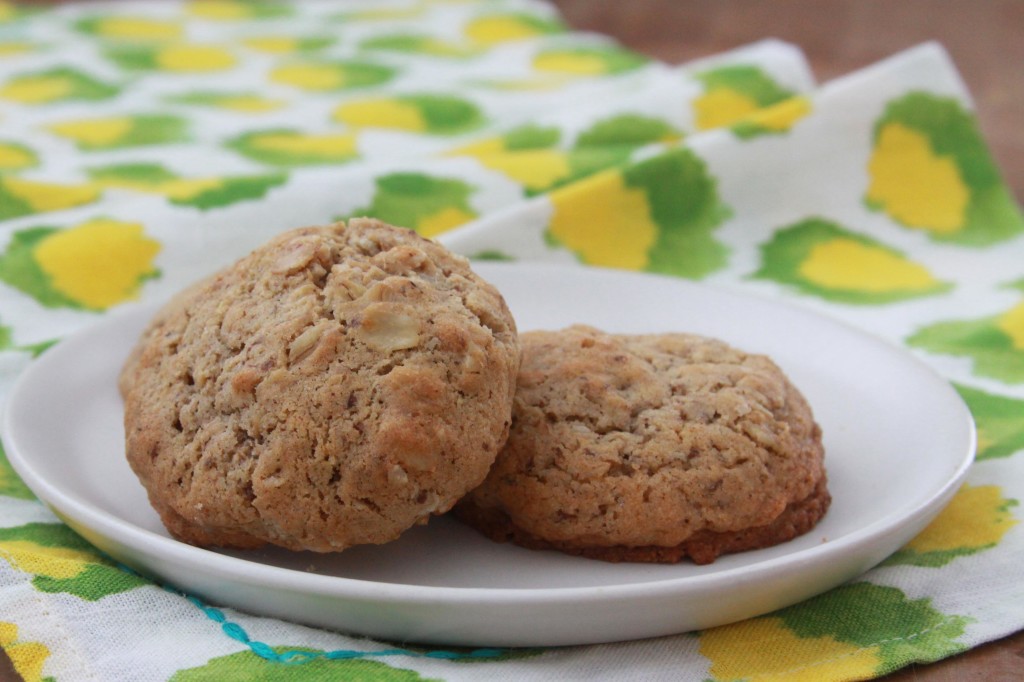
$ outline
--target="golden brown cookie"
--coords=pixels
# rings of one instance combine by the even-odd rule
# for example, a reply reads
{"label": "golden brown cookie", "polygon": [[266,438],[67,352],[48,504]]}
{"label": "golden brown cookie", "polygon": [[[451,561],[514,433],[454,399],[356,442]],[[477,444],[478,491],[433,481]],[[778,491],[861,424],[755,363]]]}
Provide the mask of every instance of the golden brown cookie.
{"label": "golden brown cookie", "polygon": [[510,435],[484,483],[456,505],[456,515],[496,541],[510,541],[532,548],[549,548],[610,561],[678,562],[686,557],[699,564],[711,563],[719,554],[769,546],[805,533],[817,523],[829,506],[821,432],[805,399],[769,358],[739,351],[720,341],[688,334],[612,335],[581,325],[562,330],[521,334],[522,356]]}
{"label": "golden brown cookie", "polygon": [[515,324],[499,292],[472,272],[465,259],[412,232],[365,218],[282,234],[240,261],[183,292],[156,315],[122,370],[127,457],[168,529],[177,538],[198,545],[254,547],[269,543],[297,550],[334,551],[358,544],[389,542],[409,527],[448,510],[461,495],[481,482],[507,435],[519,353]]}

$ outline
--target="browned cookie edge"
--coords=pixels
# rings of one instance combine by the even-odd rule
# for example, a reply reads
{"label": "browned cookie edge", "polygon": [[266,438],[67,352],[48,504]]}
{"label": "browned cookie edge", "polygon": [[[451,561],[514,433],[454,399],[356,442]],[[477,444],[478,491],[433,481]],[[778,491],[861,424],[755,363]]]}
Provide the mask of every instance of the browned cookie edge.
{"label": "browned cookie edge", "polygon": [[582,546],[571,543],[546,540],[517,527],[503,510],[495,508],[486,509],[477,505],[468,497],[457,504],[454,511],[456,517],[495,542],[510,542],[529,549],[544,550],[553,549],[567,554],[610,562],[677,563],[687,558],[697,565],[711,564],[720,555],[770,547],[791,540],[810,531],[827,512],[831,502],[831,496],[827,487],[827,480],[823,475],[810,495],[787,506],[780,515],[768,524],[730,532],[700,531],[676,546]]}

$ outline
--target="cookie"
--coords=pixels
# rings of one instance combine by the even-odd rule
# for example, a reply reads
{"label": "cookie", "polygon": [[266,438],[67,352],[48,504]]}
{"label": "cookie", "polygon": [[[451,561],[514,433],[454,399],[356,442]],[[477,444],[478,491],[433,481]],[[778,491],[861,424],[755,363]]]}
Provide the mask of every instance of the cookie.
{"label": "cookie", "polygon": [[499,291],[473,273],[465,259],[412,232],[365,218],[343,224],[294,230],[278,236],[240,261],[181,293],[153,318],[120,374],[128,460],[169,532],[177,538],[195,545],[250,548],[270,543],[295,550],[336,551],[355,545],[388,542],[413,525],[445,511],[483,479],[507,435],[520,352],[514,321]]}
{"label": "cookie", "polygon": [[718,340],[687,334],[613,335],[582,325],[563,330],[521,333],[522,356],[510,435],[485,481],[455,506],[456,516],[492,539],[611,561],[677,562],[687,557],[698,565],[713,562],[719,555],[778,544],[810,530],[826,512],[830,502],[820,430],[804,397],[768,357],[741,352]]}

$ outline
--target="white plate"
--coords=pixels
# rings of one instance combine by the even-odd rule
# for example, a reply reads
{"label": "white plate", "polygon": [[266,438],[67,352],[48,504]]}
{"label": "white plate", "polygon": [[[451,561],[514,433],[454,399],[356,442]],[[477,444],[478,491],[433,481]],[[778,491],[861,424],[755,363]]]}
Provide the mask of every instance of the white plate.
{"label": "white plate", "polygon": [[719,337],[745,350],[770,354],[807,396],[823,429],[833,506],[821,523],[808,534],[780,546],[723,557],[709,566],[613,564],[495,544],[449,518],[438,519],[385,546],[355,548],[333,556],[279,551],[218,552],[192,547],[169,538],[123,456],[122,406],[115,383],[119,368],[154,306],[138,307],[108,318],[48,351],[24,373],[9,400],[3,432],[9,458],[29,487],[72,527],[104,551],[136,569],[213,602],[252,612],[391,640],[454,645],[540,646],[590,643],[656,636],[715,626],[765,613],[818,594],[868,570],[917,534],[950,499],[965,476],[974,452],[974,428],[969,412],[948,383],[904,351],[844,325],[791,306],[672,279],[623,272],[533,264],[480,264],[476,269],[504,293],[521,329],[556,328],[583,321],[616,332],[687,331]]}

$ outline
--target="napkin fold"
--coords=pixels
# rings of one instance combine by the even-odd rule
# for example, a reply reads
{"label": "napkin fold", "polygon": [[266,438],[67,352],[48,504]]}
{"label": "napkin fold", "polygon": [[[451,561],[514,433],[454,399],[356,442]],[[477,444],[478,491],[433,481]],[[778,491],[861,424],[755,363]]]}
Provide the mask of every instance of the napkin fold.
{"label": "napkin fold", "polygon": [[338,679],[708,679],[849,680],[876,677],[916,661],[936,661],[1024,627],[1024,547],[1018,502],[1024,493],[1024,222],[978,130],[968,93],[940,45],[926,44],[819,87],[797,47],[771,40],[677,67],[654,62],[599,36],[569,31],[550,6],[536,2],[259,3],[219,1],[83,3],[48,9],[0,2],[0,397],[49,346],[130,301],[163,299],[285,229],[366,214],[415,229],[472,258],[552,261],[659,273],[786,300],[841,319],[910,350],[953,383],[973,413],[979,433],[977,461],[952,503],[912,542],[855,581],[787,609],[724,627],[653,640],[555,649],[476,651],[408,648],[239,612],[148,581],[101,554],[38,502],[0,452],[0,647],[26,680]]}

